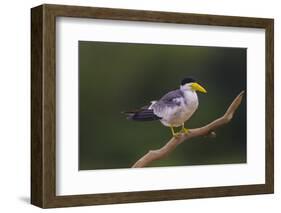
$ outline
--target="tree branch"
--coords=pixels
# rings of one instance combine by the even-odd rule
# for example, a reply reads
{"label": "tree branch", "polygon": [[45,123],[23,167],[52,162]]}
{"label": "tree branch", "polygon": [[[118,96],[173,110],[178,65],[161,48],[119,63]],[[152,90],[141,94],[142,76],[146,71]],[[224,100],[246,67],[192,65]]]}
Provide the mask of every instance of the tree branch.
{"label": "tree branch", "polygon": [[169,140],[162,148],[155,150],[151,150],[145,155],[136,162],[132,167],[133,168],[140,168],[144,167],[148,165],[152,162],[163,158],[169,154],[180,144],[186,140],[196,137],[210,135],[208,136],[215,137],[216,135],[214,131],[214,130],[230,122],[232,119],[235,112],[240,105],[243,98],[244,92],[243,90],[233,101],[223,116],[204,126],[199,128],[191,129],[190,129],[188,133],[181,133],[178,137],[174,137]]}

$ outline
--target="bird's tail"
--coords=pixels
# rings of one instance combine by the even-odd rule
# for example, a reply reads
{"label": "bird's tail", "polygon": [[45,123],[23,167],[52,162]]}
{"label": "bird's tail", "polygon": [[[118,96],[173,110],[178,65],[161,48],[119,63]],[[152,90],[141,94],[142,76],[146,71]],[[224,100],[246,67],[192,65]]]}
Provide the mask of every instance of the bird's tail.
{"label": "bird's tail", "polygon": [[140,121],[150,121],[157,120],[161,119],[161,118],[154,114],[152,109],[139,109],[141,110],[132,111],[122,112],[127,115],[127,119],[129,120]]}

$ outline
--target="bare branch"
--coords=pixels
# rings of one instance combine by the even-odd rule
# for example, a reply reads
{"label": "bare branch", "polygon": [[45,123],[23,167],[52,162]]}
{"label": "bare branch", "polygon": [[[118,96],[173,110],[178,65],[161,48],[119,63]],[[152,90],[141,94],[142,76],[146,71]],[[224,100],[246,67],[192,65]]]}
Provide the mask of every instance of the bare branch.
{"label": "bare branch", "polygon": [[204,126],[199,128],[192,129],[191,128],[187,134],[183,133],[181,133],[178,137],[174,137],[169,140],[162,148],[155,150],[151,150],[145,155],[136,162],[132,167],[133,168],[141,168],[146,166],[152,162],[163,158],[173,151],[177,146],[186,140],[196,137],[202,136],[206,136],[215,137],[216,133],[215,134],[214,130],[226,124],[231,121],[235,112],[240,105],[243,98],[244,92],[243,90],[233,101],[223,116]]}

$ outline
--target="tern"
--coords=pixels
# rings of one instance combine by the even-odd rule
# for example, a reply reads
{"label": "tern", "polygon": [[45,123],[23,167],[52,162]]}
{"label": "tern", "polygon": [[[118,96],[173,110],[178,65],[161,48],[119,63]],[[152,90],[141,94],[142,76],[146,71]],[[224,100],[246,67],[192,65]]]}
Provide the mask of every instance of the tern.
{"label": "tern", "polygon": [[[159,120],[165,126],[170,128],[173,136],[176,137],[181,133],[188,134],[188,128],[185,128],[185,122],[190,119],[190,118],[198,108],[199,104],[197,92],[207,93],[206,89],[204,88],[191,77],[186,77],[181,81],[180,88],[169,92],[157,101],[151,101],[151,104],[136,110],[124,112],[129,120],[140,121],[152,121]],[[180,132],[175,132],[174,127],[182,127]]]}

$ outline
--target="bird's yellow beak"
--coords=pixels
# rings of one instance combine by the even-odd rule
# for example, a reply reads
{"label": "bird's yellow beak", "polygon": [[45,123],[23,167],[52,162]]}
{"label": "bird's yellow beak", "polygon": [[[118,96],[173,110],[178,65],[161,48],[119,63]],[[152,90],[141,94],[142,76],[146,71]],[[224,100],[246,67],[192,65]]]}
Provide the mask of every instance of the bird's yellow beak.
{"label": "bird's yellow beak", "polygon": [[191,86],[191,87],[193,90],[198,91],[203,93],[207,93],[207,92],[200,84],[196,83],[192,83]]}

